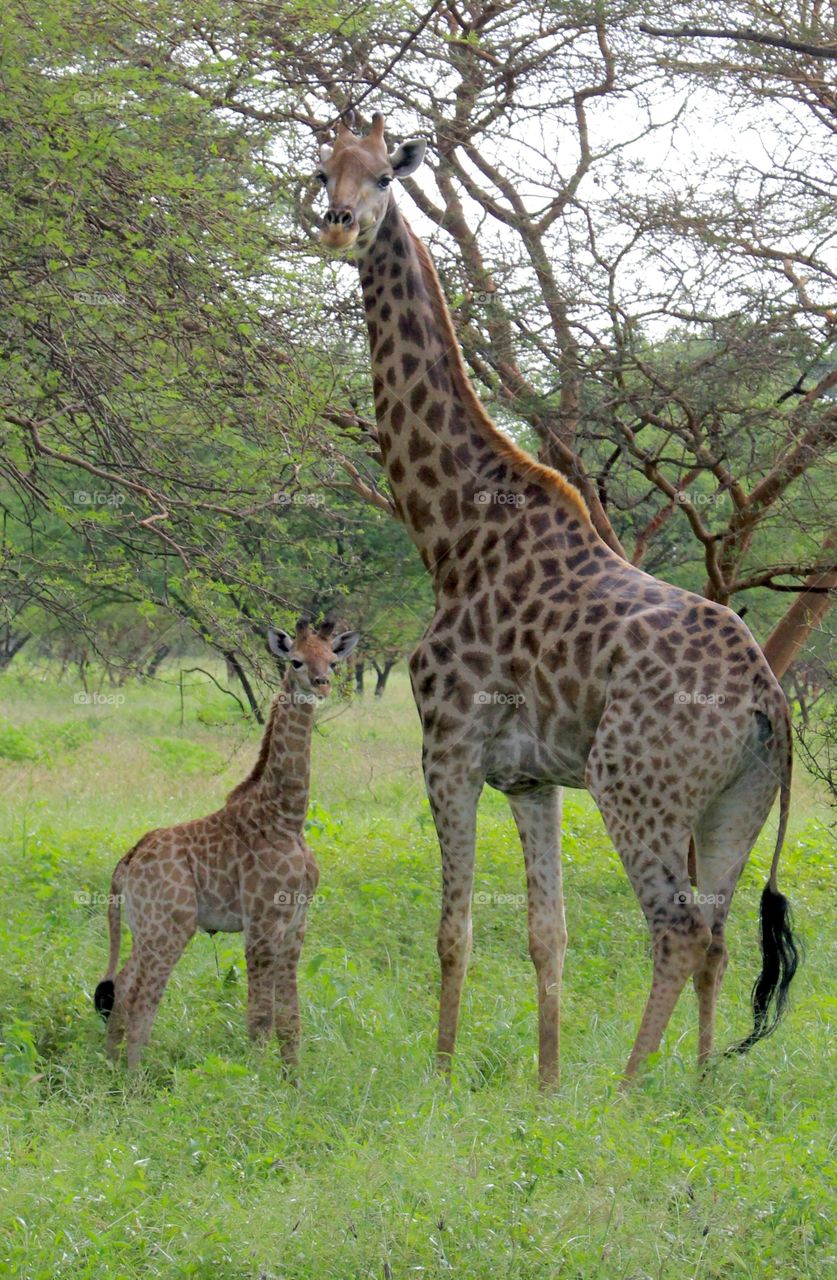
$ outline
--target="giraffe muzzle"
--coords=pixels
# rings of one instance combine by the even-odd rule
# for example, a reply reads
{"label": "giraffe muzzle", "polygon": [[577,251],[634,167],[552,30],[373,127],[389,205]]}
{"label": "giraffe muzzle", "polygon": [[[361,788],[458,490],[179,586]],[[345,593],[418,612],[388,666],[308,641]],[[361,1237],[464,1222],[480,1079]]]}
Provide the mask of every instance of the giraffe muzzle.
{"label": "giraffe muzzle", "polygon": [[342,249],[351,247],[357,239],[359,228],[353,211],[345,207],[330,207],[325,214],[321,234],[321,242],[329,249]]}

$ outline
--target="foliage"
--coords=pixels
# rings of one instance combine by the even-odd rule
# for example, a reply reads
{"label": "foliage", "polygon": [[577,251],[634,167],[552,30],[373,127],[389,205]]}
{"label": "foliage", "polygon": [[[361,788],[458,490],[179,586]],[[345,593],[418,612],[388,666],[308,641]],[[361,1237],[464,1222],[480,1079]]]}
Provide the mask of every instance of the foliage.
{"label": "foliage", "polygon": [[[103,31],[99,13],[69,1],[40,11],[35,22],[18,5],[7,11],[0,221],[4,241],[0,289],[8,339],[0,379],[5,434],[2,571],[6,624],[45,632],[44,614],[75,644],[129,670],[149,654],[145,623],[155,618],[157,638],[177,633],[182,620],[223,651],[262,651],[266,619],[301,610],[309,593],[304,573],[314,560],[325,566],[332,529],[322,499],[304,492],[319,483],[310,470],[316,456],[326,480],[335,476],[312,432],[331,391],[327,366],[315,367],[294,301],[303,293],[315,297],[318,269],[300,260],[276,223],[290,196],[263,157],[272,140],[265,127],[245,129],[170,77],[164,68],[135,68],[113,54],[148,36],[113,8]],[[291,541],[299,501],[323,507],[310,529],[310,555],[298,555]],[[130,638],[108,633],[115,605],[130,622]]]}

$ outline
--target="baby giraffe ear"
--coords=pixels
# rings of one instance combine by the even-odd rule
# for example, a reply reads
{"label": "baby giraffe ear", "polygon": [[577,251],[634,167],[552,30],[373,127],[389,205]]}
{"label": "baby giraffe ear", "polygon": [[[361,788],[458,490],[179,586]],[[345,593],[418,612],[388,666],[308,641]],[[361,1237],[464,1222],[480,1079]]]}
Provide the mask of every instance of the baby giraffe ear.
{"label": "baby giraffe ear", "polygon": [[411,139],[402,143],[392,155],[389,160],[395,177],[401,179],[413,173],[421,164],[424,158],[426,147],[425,141],[421,139]]}
{"label": "baby giraffe ear", "polygon": [[283,630],[271,627],[268,631],[268,646],[271,653],[277,658],[281,660],[287,659],[293,644],[293,640],[291,636]]}
{"label": "baby giraffe ear", "polygon": [[360,637],[358,632],[344,632],[335,637],[332,643],[332,649],[334,660],[341,661],[348,657],[354,649],[357,644]]}

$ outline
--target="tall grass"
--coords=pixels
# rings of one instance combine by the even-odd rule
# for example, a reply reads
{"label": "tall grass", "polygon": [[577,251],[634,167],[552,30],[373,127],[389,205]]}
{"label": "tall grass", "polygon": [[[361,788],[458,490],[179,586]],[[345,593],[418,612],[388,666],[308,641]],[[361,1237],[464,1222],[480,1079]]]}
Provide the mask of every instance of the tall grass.
{"label": "tall grass", "polygon": [[[418,729],[405,676],[394,675],[384,700],[328,704],[315,737],[309,836],[322,876],[302,960],[303,1058],[296,1086],[282,1080],[275,1050],[250,1050],[244,1031],[246,984],[241,941],[237,936],[195,937],[169,984],[142,1073],[131,1079],[107,1062],[91,996],[107,958],[104,896],[115,859],[146,829],[210,811],[248,770],[259,732],[232,718],[227,701],[209,683],[190,676],[182,706],[177,682],[124,688],[121,704],[77,703],[73,685],[45,682],[22,666],[0,680],[0,768],[3,907],[0,940],[2,1135],[0,1274],[27,1277],[206,1277],[335,1280],[363,1277],[535,1278],[822,1277],[835,1269],[830,1151],[834,1104],[828,1048],[833,1007],[833,864],[815,791],[800,777],[781,877],[807,948],[789,1016],[778,1033],[744,1060],[720,1061],[703,1083],[695,1077],[696,1006],[684,992],[660,1053],[627,1100],[615,1090],[646,996],[650,965],[642,917],[592,803],[583,793],[567,794],[563,856],[569,932],[562,1031],[562,1087],[551,1097],[536,1092],[536,993],[527,952],[522,858],[504,800],[487,792],[480,809],[473,960],[466,989],[454,1079],[447,1087],[433,1073],[439,859],[420,774]],[[758,968],[756,910],[772,847],[774,814],[744,874],[731,915],[731,963],[719,1005],[720,1045],[748,1029],[748,992]]]}

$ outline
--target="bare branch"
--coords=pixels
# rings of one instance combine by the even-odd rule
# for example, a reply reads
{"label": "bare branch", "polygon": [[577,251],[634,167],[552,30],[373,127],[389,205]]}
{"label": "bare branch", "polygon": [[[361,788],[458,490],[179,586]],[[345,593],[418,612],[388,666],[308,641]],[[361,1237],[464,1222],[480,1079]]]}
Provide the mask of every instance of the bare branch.
{"label": "bare branch", "polygon": [[775,36],[757,31],[751,28],[710,28],[684,25],[678,28],[662,28],[643,22],[639,26],[639,30],[645,34],[667,38],[698,38],[723,39],[743,43],[751,43],[781,49],[810,57],[837,60],[837,44],[826,44],[818,45],[794,39],[788,36]]}

